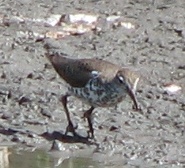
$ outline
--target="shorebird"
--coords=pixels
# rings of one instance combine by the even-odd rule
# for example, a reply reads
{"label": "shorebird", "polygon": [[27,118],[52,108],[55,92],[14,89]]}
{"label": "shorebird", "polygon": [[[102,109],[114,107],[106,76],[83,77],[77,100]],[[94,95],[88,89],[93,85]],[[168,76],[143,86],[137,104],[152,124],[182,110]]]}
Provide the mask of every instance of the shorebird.
{"label": "shorebird", "polygon": [[72,132],[74,136],[79,134],[77,134],[72,122],[70,116],[67,105],[68,100],[66,99],[70,96],[74,96],[91,106],[88,110],[84,112],[84,117],[87,119],[89,128],[88,133],[88,138],[94,138],[94,131],[91,119],[91,115],[93,111],[96,107],[109,107],[114,106],[121,102],[128,94],[132,100],[134,104],[134,108],[139,111],[139,108],[135,93],[137,84],[139,80],[139,76],[135,72],[130,70],[129,68],[125,68],[103,60],[99,59],[72,59],[61,53],[51,53],[47,52],[46,55],[56,71],[59,75],[67,84],[68,89],[66,94],[61,97],[61,99],[68,122],[68,126],[67,126],[65,134]]}

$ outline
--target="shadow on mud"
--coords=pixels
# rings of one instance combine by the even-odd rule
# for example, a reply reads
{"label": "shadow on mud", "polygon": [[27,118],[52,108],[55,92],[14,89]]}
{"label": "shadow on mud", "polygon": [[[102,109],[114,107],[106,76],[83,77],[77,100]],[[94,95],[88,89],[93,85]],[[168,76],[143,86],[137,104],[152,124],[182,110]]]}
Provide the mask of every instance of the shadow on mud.
{"label": "shadow on mud", "polygon": [[51,133],[46,132],[40,135],[41,136],[46,139],[50,141],[53,140],[58,140],[65,143],[82,143],[90,145],[96,144],[96,143],[91,141],[89,138],[78,135],[74,136],[66,135],[56,131],[55,131]]}
{"label": "shadow on mud", "polygon": [[[92,139],[87,138],[89,137],[85,137],[78,135],[74,136],[66,135],[60,132],[55,131],[51,133],[47,132],[45,132],[37,136],[40,136],[50,141],[54,140],[58,140],[64,143],[82,143],[90,145],[96,145],[96,143],[92,141]],[[9,136],[9,135],[13,135],[17,133],[22,134],[29,136],[29,135],[33,134],[32,132],[24,130],[12,129],[10,128],[6,129],[2,128],[1,130],[0,128],[0,134],[3,134]]]}

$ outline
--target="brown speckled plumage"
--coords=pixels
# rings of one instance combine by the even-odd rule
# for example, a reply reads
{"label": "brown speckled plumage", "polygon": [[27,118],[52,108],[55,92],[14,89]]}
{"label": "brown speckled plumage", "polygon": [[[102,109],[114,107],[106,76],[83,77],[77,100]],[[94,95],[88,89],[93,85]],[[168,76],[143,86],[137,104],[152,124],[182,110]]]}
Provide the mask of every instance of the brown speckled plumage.
{"label": "brown speckled plumage", "polygon": [[53,54],[55,55],[48,55],[48,58],[57,72],[60,76],[62,78],[69,84],[73,87],[84,87],[92,76],[91,72],[94,71],[102,72],[101,73],[102,78],[103,78],[107,80],[110,80],[115,77],[116,72],[122,67],[120,67],[107,61],[96,59],[72,59],[64,57],[58,54]]}
{"label": "brown speckled plumage", "polygon": [[68,126],[66,132],[73,132],[74,135],[77,135],[74,128],[70,118],[67,106],[67,97],[72,95],[80,99],[92,107],[83,114],[87,118],[91,135],[94,136],[94,132],[91,121],[91,114],[95,107],[106,107],[113,106],[120,102],[125,98],[127,94],[130,96],[134,103],[135,109],[137,110],[139,109],[135,94],[136,87],[139,79],[138,75],[134,72],[127,68],[123,68],[120,66],[111,63],[107,61],[96,59],[72,59],[68,58],[61,54],[56,53],[52,54],[47,53],[46,55],[49,60],[52,64],[54,68],[63,80],[69,85],[68,92],[63,96],[61,100],[63,104],[67,117],[68,121]]}

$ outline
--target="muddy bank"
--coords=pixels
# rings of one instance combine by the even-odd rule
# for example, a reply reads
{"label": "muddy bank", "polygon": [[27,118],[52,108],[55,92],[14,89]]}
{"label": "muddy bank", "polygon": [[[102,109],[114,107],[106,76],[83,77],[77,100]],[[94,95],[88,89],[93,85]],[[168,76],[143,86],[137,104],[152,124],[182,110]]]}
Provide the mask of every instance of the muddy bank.
{"label": "muddy bank", "polygon": [[[69,157],[81,150],[82,152],[81,156],[86,156],[88,151],[88,156],[93,159],[107,164],[131,166],[148,166],[164,165],[168,166],[175,165],[184,165],[185,161],[184,157],[185,145],[184,147],[185,111],[185,50],[184,46],[185,42],[185,19],[183,14],[185,9],[185,5],[183,0],[173,1],[147,1],[143,0],[137,1],[129,1],[123,2],[119,0],[110,3],[109,1],[69,1],[65,3],[58,1],[27,1],[12,2],[8,1],[2,1],[0,9],[0,59],[0,140],[1,144],[12,143],[21,145],[24,147],[36,148],[48,150],[51,148],[53,141],[53,136],[48,138],[45,134],[53,135],[54,132],[64,134],[67,122],[63,109],[59,100],[61,94],[65,93],[66,89],[62,81],[57,75],[44,55],[43,41],[36,38],[35,33],[40,34],[45,34],[49,31],[57,32],[62,27],[59,25],[51,26],[47,26],[41,22],[33,22],[33,20],[47,18],[53,14],[60,14],[89,13],[93,15],[98,15],[100,21],[96,26],[100,28],[95,31],[91,30],[81,35],[70,35],[63,38],[55,39],[48,38],[47,42],[54,46],[58,50],[63,52],[74,58],[102,58],[117,64],[130,67],[138,71],[141,75],[141,80],[138,87],[137,97],[143,109],[142,113],[138,113],[132,110],[132,105],[131,100],[127,99],[116,107],[107,109],[101,108],[97,108],[94,113],[94,125],[98,146],[80,143],[64,143],[57,140],[57,143],[62,144],[61,156],[66,155]],[[82,119],[83,112],[87,107],[78,100],[74,98],[70,98],[69,106],[73,121],[78,125],[78,130],[81,135],[86,135],[87,126],[86,122]],[[126,23],[131,23],[136,26],[132,29],[128,29],[121,24],[115,25],[106,22],[106,18],[113,15],[121,16]],[[182,89],[173,94],[164,92],[164,86],[172,83],[178,86]],[[13,16],[27,18],[27,21],[17,21]],[[54,139],[61,139],[56,137],[54,135]]]}

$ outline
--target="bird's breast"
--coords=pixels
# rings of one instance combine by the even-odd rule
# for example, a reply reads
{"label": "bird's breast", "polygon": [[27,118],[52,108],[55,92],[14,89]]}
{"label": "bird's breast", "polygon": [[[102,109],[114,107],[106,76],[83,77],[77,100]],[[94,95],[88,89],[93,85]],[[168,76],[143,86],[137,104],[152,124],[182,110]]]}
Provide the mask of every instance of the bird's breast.
{"label": "bird's breast", "polygon": [[114,106],[120,102],[124,99],[126,95],[126,91],[124,90],[122,90],[112,83],[110,82],[103,82],[98,78],[90,80],[89,81],[85,87],[80,88],[74,87],[69,87],[68,89],[70,94],[80,99],[87,104],[88,104],[95,107],[107,107]]}

